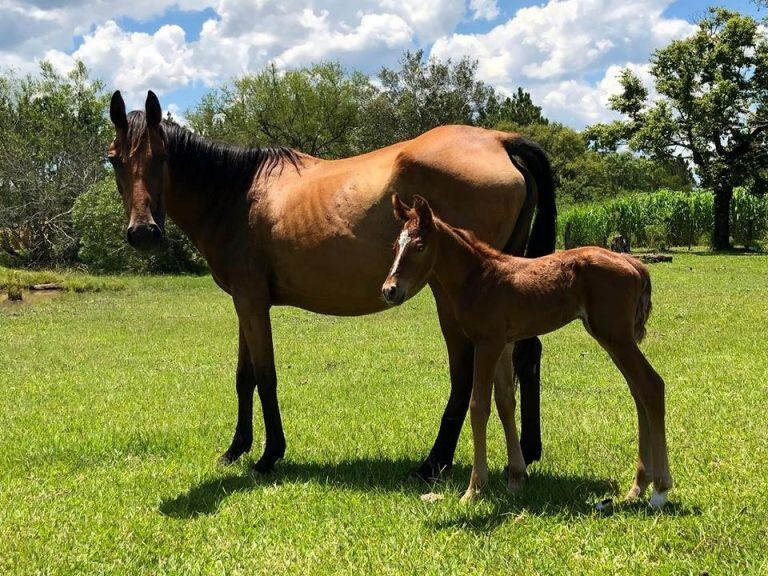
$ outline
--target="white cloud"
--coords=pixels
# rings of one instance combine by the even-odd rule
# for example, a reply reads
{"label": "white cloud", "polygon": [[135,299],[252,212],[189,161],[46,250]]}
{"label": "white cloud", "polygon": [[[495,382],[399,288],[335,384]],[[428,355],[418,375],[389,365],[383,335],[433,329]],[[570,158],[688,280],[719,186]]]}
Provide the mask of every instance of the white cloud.
{"label": "white cloud", "polygon": [[129,104],[141,103],[148,87],[161,93],[175,88],[182,87],[199,78],[202,73],[193,63],[193,50],[185,41],[185,32],[181,27],[174,25],[164,25],[153,34],[124,32],[114,21],[108,21],[86,36],[82,45],[70,56],[58,51],[50,51],[44,56],[63,71],[71,68],[76,60],[82,60],[96,76],[111,78],[111,83],[125,92]]}
{"label": "white cloud", "polygon": [[[340,60],[344,66],[374,71],[382,65],[391,65],[404,50],[431,46],[432,56],[457,58],[465,55],[478,60],[481,78],[509,93],[521,86],[530,91],[548,116],[577,126],[611,117],[606,109],[607,97],[617,90],[616,73],[620,66],[647,61],[650,51],[692,31],[691,23],[663,15],[671,0],[549,0],[544,4],[521,9],[512,16],[483,34],[454,34],[461,21],[495,20],[500,16],[499,0],[139,0],[117,3],[100,0],[0,0],[0,67],[11,65],[25,72],[35,68],[39,59],[48,57],[58,68],[67,69],[79,58],[98,76],[125,92],[130,105],[140,105],[148,87],[162,94],[193,84],[216,85],[244,72],[257,70],[272,60],[281,66],[297,66],[320,60]],[[140,21],[159,16],[171,7],[190,10],[212,7],[217,16],[203,23],[198,39],[190,41],[181,26],[165,25],[151,33],[125,31],[118,23],[121,16]],[[83,41],[73,52],[72,40],[79,35]]]}
{"label": "white cloud", "polygon": [[[578,126],[612,117],[605,107],[610,90],[616,90],[615,76],[619,66],[635,62],[647,62],[651,51],[691,32],[694,26],[684,20],[664,17],[663,12],[672,0],[550,0],[547,4],[521,9],[513,17],[484,34],[455,34],[440,39],[433,45],[432,54],[439,58],[465,56],[477,59],[481,78],[511,93],[518,85],[530,91],[536,101],[542,102],[545,114]],[[603,79],[596,82],[589,80],[601,74]]]}
{"label": "white cloud", "polygon": [[494,20],[500,13],[500,11],[496,0],[470,0],[470,10],[472,13],[472,18],[475,20]]}

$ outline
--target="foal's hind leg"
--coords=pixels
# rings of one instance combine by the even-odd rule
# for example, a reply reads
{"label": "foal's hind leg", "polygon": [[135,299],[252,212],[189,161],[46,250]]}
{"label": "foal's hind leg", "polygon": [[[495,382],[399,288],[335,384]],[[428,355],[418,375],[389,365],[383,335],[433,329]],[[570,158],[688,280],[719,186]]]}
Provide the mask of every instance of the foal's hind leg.
{"label": "foal's hind leg", "polygon": [[515,418],[515,369],[513,365],[513,345],[506,345],[497,364],[494,379],[494,393],[498,414],[504,429],[508,459],[508,473],[507,488],[510,493],[516,493],[521,489],[527,476],[526,465],[522,452],[517,432]]}
{"label": "foal's hind leg", "polygon": [[[629,384],[638,409],[639,435],[639,462],[634,484],[627,497],[639,496],[647,486],[649,477],[653,480],[654,490],[650,502],[651,507],[659,508],[665,504],[668,490],[672,488],[673,482],[669,469],[665,429],[665,412],[664,383],[632,339],[621,345],[601,342],[608,351]],[[647,429],[641,424],[645,421]]]}

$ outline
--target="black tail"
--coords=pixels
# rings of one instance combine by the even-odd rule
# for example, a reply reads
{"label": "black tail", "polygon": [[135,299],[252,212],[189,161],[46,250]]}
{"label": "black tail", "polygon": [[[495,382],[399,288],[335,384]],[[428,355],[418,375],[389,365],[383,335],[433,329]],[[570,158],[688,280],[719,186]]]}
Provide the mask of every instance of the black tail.
{"label": "black tail", "polygon": [[554,252],[556,240],[556,212],[554,179],[552,169],[546,152],[536,143],[521,137],[514,137],[505,143],[505,149],[510,156],[520,158],[526,170],[534,179],[537,190],[537,200],[536,213],[525,253],[526,257],[534,258]]}
{"label": "black tail", "polygon": [[[532,178],[536,185],[537,195],[536,214],[528,239],[525,256],[531,258],[543,256],[554,252],[556,240],[556,213],[554,181],[551,165],[545,152],[538,144],[520,137],[514,137],[505,143],[506,151],[514,161],[518,158],[522,166],[515,162],[524,174],[530,194]],[[540,364],[542,348],[538,337],[516,343],[514,353],[515,372],[520,384],[521,433],[520,438],[521,446],[526,464],[540,459],[542,449],[540,419]]]}

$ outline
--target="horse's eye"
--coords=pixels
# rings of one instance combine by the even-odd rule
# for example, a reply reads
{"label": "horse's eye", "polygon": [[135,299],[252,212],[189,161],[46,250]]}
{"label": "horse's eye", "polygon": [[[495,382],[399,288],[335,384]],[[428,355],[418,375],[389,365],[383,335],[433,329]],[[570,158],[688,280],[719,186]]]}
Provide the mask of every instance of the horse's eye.
{"label": "horse's eye", "polygon": [[416,250],[419,252],[423,252],[425,249],[425,245],[421,243],[420,243],[416,245]]}

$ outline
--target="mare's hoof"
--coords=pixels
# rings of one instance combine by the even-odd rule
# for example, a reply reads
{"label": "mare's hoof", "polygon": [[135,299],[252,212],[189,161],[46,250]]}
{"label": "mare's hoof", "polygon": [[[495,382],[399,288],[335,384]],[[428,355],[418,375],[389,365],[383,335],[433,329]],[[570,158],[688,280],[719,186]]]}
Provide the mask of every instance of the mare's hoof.
{"label": "mare's hoof", "polygon": [[218,464],[224,466],[228,466],[234,464],[238,459],[240,455],[235,455],[227,451],[218,458]]}
{"label": "mare's hoof", "polygon": [[442,464],[429,457],[417,468],[412,470],[410,474],[411,477],[417,478],[427,483],[432,483],[439,482],[445,479],[453,466],[450,464]]}
{"label": "mare's hoof", "polygon": [[266,474],[270,473],[274,471],[275,465],[282,457],[282,455],[278,456],[265,454],[252,466],[252,472],[259,474]]}

